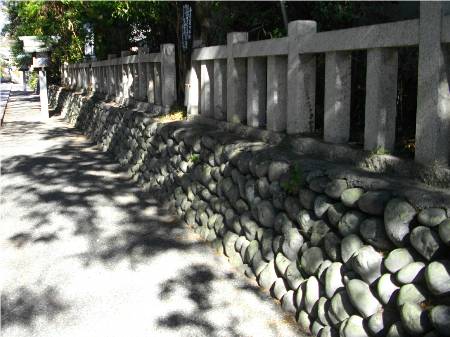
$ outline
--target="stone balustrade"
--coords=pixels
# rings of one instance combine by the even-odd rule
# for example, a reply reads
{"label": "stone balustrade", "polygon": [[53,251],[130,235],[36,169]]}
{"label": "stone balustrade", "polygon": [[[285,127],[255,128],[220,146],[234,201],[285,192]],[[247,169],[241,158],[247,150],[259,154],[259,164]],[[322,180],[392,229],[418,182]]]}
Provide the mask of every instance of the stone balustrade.
{"label": "stone balustrade", "polygon": [[122,51],[120,57],[110,54],[107,60],[66,65],[62,66],[62,83],[70,88],[90,91],[114,98],[120,103],[127,104],[138,102],[147,102],[153,110],[167,112],[176,101],[176,89],[175,48],[173,44],[163,44],[159,53],[148,53],[148,49],[140,47],[136,56],[127,51]]}
{"label": "stone balustrade", "polygon": [[283,38],[248,42],[248,34],[244,32],[229,33],[226,45],[199,48],[193,51],[188,90],[188,113],[269,130],[291,134],[307,134],[315,131],[316,69],[316,57],[318,53],[325,53],[324,141],[335,144],[344,144],[348,142],[350,134],[351,51],[367,49],[367,60],[364,149],[370,151],[382,148],[392,152],[395,142],[396,109],[398,66],[398,49],[403,47],[418,46],[419,50],[416,135],[416,161],[422,164],[438,163],[448,165],[450,161],[450,95],[449,88],[450,66],[446,60],[450,38],[450,16],[442,16],[442,3],[424,3],[420,5],[420,19],[317,33],[315,21],[294,21],[289,23],[288,36]]}

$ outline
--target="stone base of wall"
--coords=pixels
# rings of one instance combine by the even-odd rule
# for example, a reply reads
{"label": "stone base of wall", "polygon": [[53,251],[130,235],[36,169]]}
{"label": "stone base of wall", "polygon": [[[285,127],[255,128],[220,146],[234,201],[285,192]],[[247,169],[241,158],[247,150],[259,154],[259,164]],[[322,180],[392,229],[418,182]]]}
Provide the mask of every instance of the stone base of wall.
{"label": "stone base of wall", "polygon": [[255,135],[228,131],[200,121],[155,122],[152,116],[102,103],[94,98],[72,93],[56,88],[50,88],[51,102],[60,108],[67,119],[113,155],[128,171],[131,177],[146,190],[154,191],[170,202],[180,219],[226,255],[231,263],[279,300],[283,309],[293,314],[302,328],[317,336],[450,336],[450,193],[416,184],[365,172],[349,167],[293,153],[281,142],[265,142]]}

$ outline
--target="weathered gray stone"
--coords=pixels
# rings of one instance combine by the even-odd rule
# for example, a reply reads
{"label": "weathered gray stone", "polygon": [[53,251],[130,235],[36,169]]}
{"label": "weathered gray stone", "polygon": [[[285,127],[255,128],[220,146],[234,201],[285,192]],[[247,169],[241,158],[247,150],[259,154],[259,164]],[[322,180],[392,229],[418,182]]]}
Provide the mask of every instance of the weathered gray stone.
{"label": "weathered gray stone", "polygon": [[401,284],[415,283],[420,282],[424,279],[425,263],[421,262],[414,262],[407,265],[398,271],[396,275],[396,280]]}
{"label": "weathered gray stone", "polygon": [[245,252],[244,259],[243,259],[245,263],[250,264],[252,260],[255,255],[259,250],[259,245],[258,241],[254,240],[252,241],[251,241],[247,248]]}
{"label": "weathered gray stone", "polygon": [[310,329],[313,336],[318,336],[320,332],[323,328],[324,327],[319,321],[315,320],[314,320],[312,324]]}
{"label": "weathered gray stone", "polygon": [[425,273],[425,279],[428,287],[431,292],[436,295],[441,295],[446,294],[450,292],[450,260],[444,260],[442,261],[434,261],[429,264],[426,268]]}
{"label": "weathered gray stone", "polygon": [[418,215],[417,219],[419,223],[425,226],[432,227],[439,225],[440,223],[446,219],[446,213],[444,209],[438,208],[428,208],[423,210],[418,214]]}
{"label": "weathered gray stone", "polygon": [[342,262],[347,263],[354,254],[363,246],[363,242],[361,240],[357,235],[353,234],[352,234],[343,238],[341,242],[341,252]]}
{"label": "weathered gray stone", "polygon": [[284,238],[281,249],[285,256],[289,259],[293,261],[297,260],[299,250],[303,244],[303,238],[299,232],[296,228],[290,228],[284,232]]}
{"label": "weathered gray stone", "polygon": [[373,215],[383,215],[384,209],[390,198],[390,193],[385,191],[370,191],[363,194],[359,199],[357,203],[358,207],[364,212]]}
{"label": "weathered gray stone", "polygon": [[355,315],[352,315],[351,317],[344,322],[340,328],[340,336],[345,337],[369,337],[369,335],[365,329],[364,327],[363,318],[359,316]]}
{"label": "weathered gray stone", "polygon": [[323,193],[327,185],[330,181],[329,177],[321,176],[310,180],[309,183],[309,188],[313,191],[319,193]]}
{"label": "weathered gray stone", "polygon": [[383,274],[380,278],[377,284],[377,291],[378,297],[384,305],[392,304],[396,303],[397,298],[398,294],[399,288],[394,282],[394,278],[392,274]]}
{"label": "weathered gray stone", "polygon": [[311,245],[316,246],[320,245],[322,242],[325,236],[330,230],[328,226],[324,221],[320,220],[315,222],[314,223],[311,230],[310,241]]}
{"label": "weathered gray stone", "polygon": [[300,285],[295,292],[295,301],[296,307],[300,310],[304,309],[305,305],[305,300],[306,284],[306,280],[304,280]]}
{"label": "weathered gray stone", "polygon": [[282,210],[284,209],[284,205],[285,199],[287,195],[285,191],[282,188],[279,182],[275,181],[270,184],[269,190],[272,196],[272,202],[273,206],[277,209]]}
{"label": "weathered gray stone", "polygon": [[283,236],[279,235],[280,236],[275,236],[272,242],[272,249],[274,253],[275,254],[279,252],[280,251],[283,239]]}
{"label": "weathered gray stone", "polygon": [[286,294],[287,290],[285,285],[285,281],[281,278],[277,278],[271,289],[272,294],[276,299],[281,300],[284,295]]}
{"label": "weathered gray stone", "polygon": [[335,318],[340,322],[345,320],[356,312],[355,309],[351,303],[346,291],[337,291],[331,299],[331,311]]}
{"label": "weathered gray stone", "polygon": [[348,186],[346,180],[344,179],[334,179],[328,183],[325,189],[325,194],[332,198],[337,199],[339,199],[342,193],[346,190]]}
{"label": "weathered gray stone", "polygon": [[270,197],[270,193],[269,188],[270,185],[268,180],[266,177],[262,177],[256,181],[258,182],[256,183],[258,192],[261,198],[265,199]]}
{"label": "weathered gray stone", "polygon": [[300,210],[300,208],[298,200],[292,197],[287,197],[284,201],[284,210],[285,208],[287,214],[292,221],[295,221],[298,217]]}
{"label": "weathered gray stone", "polygon": [[271,162],[269,161],[258,161],[254,166],[254,172],[256,176],[260,178],[266,176],[268,173]]}
{"label": "weathered gray stone", "polygon": [[391,242],[388,238],[386,234],[384,224],[382,219],[373,217],[365,220],[360,224],[359,230],[362,237],[365,241],[372,245],[381,250],[390,250],[393,246]]}
{"label": "weathered gray stone", "polygon": [[320,296],[319,289],[319,283],[316,277],[312,276],[307,279],[306,283],[305,294],[305,307],[306,311],[310,314],[312,313],[316,306]]}
{"label": "weathered gray stone", "polygon": [[298,223],[300,227],[300,231],[304,236],[309,237],[310,233],[312,227],[315,222],[311,217],[311,215],[309,211],[303,210],[299,212]]}
{"label": "weathered gray stone", "polygon": [[322,252],[321,248],[317,247],[312,247],[310,248],[309,248],[302,254],[301,259],[301,266],[306,273],[310,275],[311,275],[315,274],[318,270],[320,266],[320,265],[324,260],[323,252]]}
{"label": "weathered gray stone", "polygon": [[[244,200],[240,199],[238,200],[237,200],[234,206],[238,214],[242,214],[250,210],[247,204]],[[206,192],[206,189],[205,190]]]}
{"label": "weathered gray stone", "polygon": [[360,275],[363,280],[370,284],[374,283],[381,275],[382,256],[377,252],[376,252],[372,246],[363,246],[353,255],[352,262],[353,269]]}
{"label": "weathered gray stone", "polygon": [[437,234],[428,227],[423,226],[419,226],[414,228],[410,236],[410,243],[416,250],[421,255],[426,259],[429,260],[436,256],[440,248],[440,242],[438,234]]}
{"label": "weathered gray stone", "polygon": [[324,260],[320,266],[318,271],[317,272],[317,276],[321,284],[322,282],[322,285],[325,281],[325,274],[328,268],[333,262],[329,260]]}
{"label": "weathered gray stone", "polygon": [[294,227],[294,225],[292,222],[285,213],[282,212],[277,214],[274,220],[273,227],[276,232],[281,234],[290,229]]}
{"label": "weathered gray stone", "polygon": [[430,319],[432,324],[437,331],[441,336],[450,336],[450,306],[442,305],[437,305],[431,310],[430,315]]}
{"label": "weathered gray stone", "polygon": [[275,215],[275,211],[272,205],[269,201],[264,200],[259,203],[258,203],[257,207],[258,219],[260,223],[263,227],[269,228],[273,227],[274,223]]}
{"label": "weathered gray stone", "polygon": [[223,240],[223,244],[225,253],[225,255],[229,257],[230,256],[233,254],[235,254],[235,244],[239,237],[238,235],[232,232],[228,231],[225,235]]}
{"label": "weathered gray stone", "polygon": [[339,261],[341,257],[341,252],[340,254],[341,248],[341,241],[339,237],[335,234],[333,232],[329,232],[325,235],[324,240],[324,249],[326,254],[331,260],[335,261]]}
{"label": "weathered gray stone", "polygon": [[450,246],[450,219],[445,219],[439,226],[439,234],[440,238],[446,245]]}
{"label": "weathered gray stone", "polygon": [[259,276],[263,269],[267,266],[267,262],[263,260],[260,250],[259,252],[258,250],[251,261],[251,266],[253,271],[256,276]]}
{"label": "weathered gray stone", "polygon": [[331,201],[327,196],[323,195],[318,195],[315,200],[314,205],[314,212],[317,217],[322,217],[327,212],[328,208],[332,205]]}
{"label": "weathered gray stone", "polygon": [[391,325],[387,332],[386,337],[409,337],[409,335],[408,335],[403,327],[402,323],[399,321]]}
{"label": "weathered gray stone", "polygon": [[328,318],[328,313],[330,305],[330,303],[328,299],[324,297],[320,297],[318,302],[317,305],[317,315],[319,322],[325,326],[332,325],[332,323]]}
{"label": "weathered gray stone", "polygon": [[345,213],[347,209],[342,203],[337,203],[330,206],[327,211],[327,216],[329,221],[331,225],[336,226],[339,222]]}
{"label": "weathered gray stone", "polygon": [[401,307],[400,311],[400,315],[403,326],[407,332],[414,336],[422,336],[431,329],[431,325],[426,311],[421,308],[418,304],[410,303],[406,303]]}
{"label": "weathered gray stone", "polygon": [[342,263],[338,262],[333,262],[328,268],[325,275],[325,291],[326,295],[328,298],[332,298],[335,293],[340,290],[344,289],[344,285],[342,281],[342,270],[343,266]]}
{"label": "weathered gray stone", "polygon": [[245,237],[250,241],[255,239],[256,237],[256,232],[258,228],[258,226],[256,222],[251,219],[249,214],[243,213],[245,214],[241,215],[240,220],[241,227],[243,230]]}
{"label": "weathered gray stone", "polygon": [[397,313],[390,309],[384,309],[386,310],[379,311],[370,317],[367,323],[367,327],[371,335],[378,337],[385,336],[389,327],[397,321],[398,317]]}
{"label": "weathered gray stone", "polygon": [[302,310],[298,312],[298,315],[296,319],[301,329],[306,332],[309,332],[311,324],[308,313],[306,313],[306,312]]}
{"label": "weathered gray stone", "polygon": [[268,177],[271,182],[279,180],[282,175],[288,173],[290,165],[289,163],[280,161],[274,161],[269,165],[268,172]]}
{"label": "weathered gray stone", "polygon": [[314,208],[314,202],[317,196],[317,194],[309,189],[300,189],[299,192],[299,196],[300,204],[305,208],[309,210],[313,210]]}
{"label": "weathered gray stone", "polygon": [[278,278],[276,273],[275,268],[274,260],[271,260],[260,274],[257,279],[258,283],[262,288],[266,289],[270,289],[277,279]]}
{"label": "weathered gray stone", "polygon": [[284,295],[281,300],[281,305],[283,310],[290,313],[295,314],[296,312],[296,308],[294,302],[294,291],[290,290],[284,294]]}
{"label": "weathered gray stone", "polygon": [[275,266],[276,270],[277,271],[279,276],[283,276],[285,273],[288,267],[291,263],[291,261],[285,256],[280,252],[276,254],[275,262]]}
{"label": "weathered gray stone", "polygon": [[398,248],[390,252],[384,261],[384,265],[388,271],[389,270],[391,273],[395,273],[398,271],[402,268],[411,263],[414,262],[414,259],[410,252],[405,248]]}
{"label": "weathered gray stone", "polygon": [[368,284],[358,279],[351,279],[346,285],[346,289],[349,296],[350,300],[353,305],[361,314],[365,318],[369,317],[381,309],[381,305],[377,299],[372,293],[370,289]]}
{"label": "weathered gray stone", "polygon": [[304,279],[299,270],[298,271],[297,263],[296,261],[292,261],[288,266],[284,275],[289,287],[293,290],[296,290],[304,280]]}
{"label": "weathered gray stone", "polygon": [[338,227],[339,231],[342,236],[346,236],[351,234],[355,234],[359,233],[359,228],[361,223],[365,218],[366,217],[363,213],[356,210],[351,210],[347,212],[346,212],[340,221],[339,220]]}
{"label": "weathered gray stone", "polygon": [[254,202],[254,201],[257,196],[256,186],[256,182],[252,179],[253,180],[248,180],[245,185],[245,197],[250,204]]}
{"label": "weathered gray stone", "polygon": [[385,208],[384,215],[385,227],[387,235],[392,242],[398,246],[403,246],[406,238],[410,231],[410,223],[415,216],[416,212],[414,208],[406,201],[401,199],[396,198],[389,201]]}
{"label": "weathered gray stone", "polygon": [[398,295],[397,300],[397,304],[399,307],[406,303],[415,303],[419,304],[424,301],[425,301],[426,297],[426,293],[424,291],[419,285],[413,284],[408,284],[401,286]]}
{"label": "weathered gray stone", "polygon": [[263,258],[267,261],[271,261],[274,257],[274,253],[272,248],[273,240],[273,232],[270,230],[265,230],[263,236],[263,238],[261,244],[261,250]]}
{"label": "weathered gray stone", "polygon": [[350,207],[356,207],[359,199],[364,193],[364,190],[361,188],[349,188],[342,192],[341,197],[342,202],[345,206]]}

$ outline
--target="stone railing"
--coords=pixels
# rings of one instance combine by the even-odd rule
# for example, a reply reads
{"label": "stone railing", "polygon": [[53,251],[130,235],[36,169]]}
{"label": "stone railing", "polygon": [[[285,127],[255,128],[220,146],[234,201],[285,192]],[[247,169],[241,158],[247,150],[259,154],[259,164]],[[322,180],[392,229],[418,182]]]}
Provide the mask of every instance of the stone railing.
{"label": "stone railing", "polygon": [[351,52],[355,50],[367,50],[367,64],[364,145],[365,151],[383,148],[392,152],[395,142],[396,109],[398,64],[398,49],[403,47],[418,46],[419,51],[415,157],[417,162],[424,164],[436,162],[446,165],[450,162],[450,97],[448,81],[449,64],[445,62],[446,44],[450,43],[450,16],[442,16],[442,5],[438,3],[421,3],[419,19],[317,33],[315,21],[294,21],[289,23],[287,37],[260,41],[248,42],[248,34],[244,32],[228,33],[226,45],[194,49],[188,87],[188,113],[230,122],[246,124],[255,127],[264,127],[271,131],[299,134],[313,132],[315,118],[316,54],[325,53],[324,142],[343,144],[348,143],[350,132]]}
{"label": "stone railing", "polygon": [[160,53],[148,53],[148,49],[140,48],[137,55],[132,55],[127,51],[122,51],[121,56],[109,55],[107,60],[74,64],[64,64],[62,70],[62,83],[71,88],[91,91],[113,97],[126,104],[136,102],[148,102],[152,108],[167,111],[176,100],[176,89],[175,48],[173,44],[162,44]]}

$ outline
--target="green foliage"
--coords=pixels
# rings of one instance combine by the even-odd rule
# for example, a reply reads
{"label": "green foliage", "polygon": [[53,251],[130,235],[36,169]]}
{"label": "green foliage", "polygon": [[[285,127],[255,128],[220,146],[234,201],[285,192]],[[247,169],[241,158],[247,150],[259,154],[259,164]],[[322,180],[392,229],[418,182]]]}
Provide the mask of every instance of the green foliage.
{"label": "green foliage", "polygon": [[371,152],[372,155],[389,155],[390,153],[390,151],[381,146],[378,147]]}
{"label": "green foliage", "polygon": [[200,159],[200,158],[199,154],[193,153],[191,153],[188,160],[194,164],[198,163]]}
{"label": "green foliage", "polygon": [[28,84],[33,91],[35,91],[37,89],[38,81],[38,73],[36,72],[30,72],[29,78],[28,80]]}
{"label": "green foliage", "polygon": [[295,195],[294,194],[298,193],[300,187],[304,185],[304,173],[301,167],[297,164],[295,164],[293,168],[291,168],[289,176],[289,178],[281,183],[281,187],[289,194]]}

